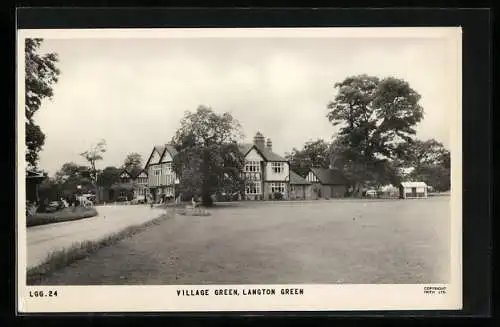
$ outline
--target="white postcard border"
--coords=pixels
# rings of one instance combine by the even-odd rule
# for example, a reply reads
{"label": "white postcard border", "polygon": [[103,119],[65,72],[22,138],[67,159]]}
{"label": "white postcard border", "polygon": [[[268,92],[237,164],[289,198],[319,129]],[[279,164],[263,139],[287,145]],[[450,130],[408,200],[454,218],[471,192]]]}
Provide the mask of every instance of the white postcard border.
{"label": "white postcard border", "polygon": [[[420,28],[295,28],[205,29],[88,29],[18,30],[17,83],[17,213],[17,298],[18,311],[24,313],[39,312],[151,312],[186,311],[190,312],[209,311],[270,311],[377,310],[457,310],[462,308],[462,193],[461,86],[461,29],[452,27]],[[444,285],[408,285],[386,284],[352,285],[227,285],[119,286],[26,286],[26,246],[25,181],[24,78],[24,65],[24,41],[25,37],[56,38],[145,38],[258,37],[303,37],[364,38],[369,37],[446,38],[450,49],[449,70],[455,79],[456,93],[448,95],[450,100],[450,109],[452,174],[451,189],[451,283]],[[276,290],[276,295],[242,295],[244,289],[272,289]],[[210,296],[177,296],[177,290],[198,291],[207,289],[211,292]],[[239,289],[240,296],[215,295],[215,289]],[[303,289],[302,295],[280,295],[280,289]],[[38,297],[34,295],[57,290],[58,295],[54,297]],[[426,287],[438,287],[432,292],[425,292]]]}

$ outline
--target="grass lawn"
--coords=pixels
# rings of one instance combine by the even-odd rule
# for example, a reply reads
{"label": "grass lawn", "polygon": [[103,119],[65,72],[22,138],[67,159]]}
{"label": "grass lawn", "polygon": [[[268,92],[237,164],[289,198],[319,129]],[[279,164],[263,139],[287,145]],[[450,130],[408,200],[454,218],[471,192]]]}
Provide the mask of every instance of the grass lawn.
{"label": "grass lawn", "polygon": [[71,208],[69,207],[55,212],[49,213],[37,213],[31,216],[26,216],[26,221],[27,227],[42,225],[61,222],[75,220],[97,216],[97,212],[95,208],[87,208],[81,207]]}
{"label": "grass lawn", "polygon": [[179,216],[165,221],[151,229],[99,251],[91,256],[43,278],[39,283],[49,285],[192,284],[269,284],[292,283],[436,283],[448,282],[449,274],[450,248],[449,244],[450,222],[449,197],[437,197],[420,200],[347,200],[313,201],[306,203],[285,202],[268,204],[256,203],[234,204],[211,209],[212,216]]}

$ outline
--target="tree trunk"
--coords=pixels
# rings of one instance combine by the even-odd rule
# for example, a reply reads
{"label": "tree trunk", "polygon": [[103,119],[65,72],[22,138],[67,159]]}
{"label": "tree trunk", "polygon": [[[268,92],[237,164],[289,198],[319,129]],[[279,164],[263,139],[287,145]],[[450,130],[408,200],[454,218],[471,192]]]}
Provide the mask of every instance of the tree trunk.
{"label": "tree trunk", "polygon": [[94,183],[95,192],[96,192],[95,200],[95,204],[98,204],[100,200],[100,196],[99,192],[100,194],[99,185],[98,187],[97,183]]}
{"label": "tree trunk", "polygon": [[207,192],[203,192],[202,197],[202,205],[206,207],[214,206],[213,205],[213,200],[211,194]]}

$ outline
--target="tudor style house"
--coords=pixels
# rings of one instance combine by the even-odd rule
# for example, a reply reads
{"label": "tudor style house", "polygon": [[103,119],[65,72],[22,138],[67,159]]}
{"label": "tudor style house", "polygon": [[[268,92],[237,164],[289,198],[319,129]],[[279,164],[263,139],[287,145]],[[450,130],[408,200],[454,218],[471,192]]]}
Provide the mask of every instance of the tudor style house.
{"label": "tudor style house", "polygon": [[145,168],[147,172],[147,186],[151,195],[152,195],[154,201],[164,198],[173,198],[175,195],[175,185],[180,183],[172,169],[173,159],[177,153],[177,152],[173,146],[168,144],[157,146],[155,145],[146,163]]}
{"label": "tudor style house", "polygon": [[[148,176],[146,171],[142,170],[137,174],[133,174],[125,169],[121,173],[118,178],[118,182],[122,184],[134,184],[133,193],[133,198],[139,198],[146,197],[148,193],[147,182],[147,176]],[[118,196],[123,197],[127,196],[126,192],[122,190]]]}
{"label": "tudor style house", "polygon": [[245,199],[250,200],[269,200],[275,198],[276,193],[281,193],[283,199],[288,199],[290,195],[290,170],[288,161],[272,151],[272,141],[269,139],[265,140],[264,136],[259,131],[254,137],[254,144],[242,144],[238,146],[245,159],[245,164],[243,172],[245,179]]}
{"label": "tudor style house", "polygon": [[325,199],[333,198],[344,197],[346,193],[348,186],[348,182],[344,175],[343,175],[341,171],[335,168],[311,168],[306,176],[306,180],[312,184],[312,198],[316,199],[321,198],[327,198]]}

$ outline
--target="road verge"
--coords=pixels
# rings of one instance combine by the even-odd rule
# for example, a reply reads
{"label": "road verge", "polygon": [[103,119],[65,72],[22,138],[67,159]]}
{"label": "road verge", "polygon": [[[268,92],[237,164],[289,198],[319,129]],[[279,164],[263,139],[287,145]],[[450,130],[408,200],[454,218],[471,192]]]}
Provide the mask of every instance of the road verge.
{"label": "road verge", "polygon": [[59,250],[49,253],[47,257],[42,264],[28,269],[27,272],[27,285],[35,285],[40,283],[44,277],[77,261],[85,258],[96,252],[102,248],[113,245],[124,239],[144,231],[149,228],[158,224],[167,219],[175,217],[175,212],[173,211],[168,211],[160,216],[144,223],[130,226],[118,232],[108,235],[97,241],[85,241],[76,243],[65,249]]}

